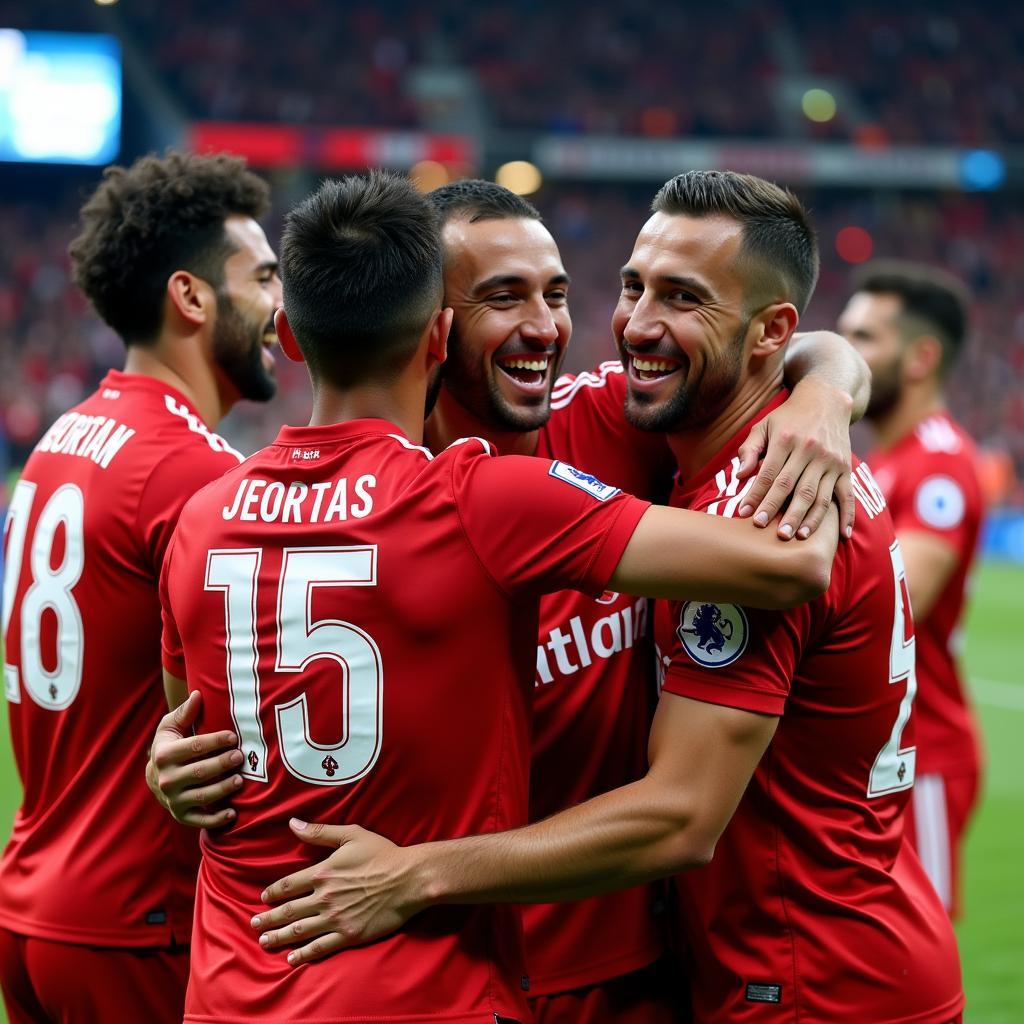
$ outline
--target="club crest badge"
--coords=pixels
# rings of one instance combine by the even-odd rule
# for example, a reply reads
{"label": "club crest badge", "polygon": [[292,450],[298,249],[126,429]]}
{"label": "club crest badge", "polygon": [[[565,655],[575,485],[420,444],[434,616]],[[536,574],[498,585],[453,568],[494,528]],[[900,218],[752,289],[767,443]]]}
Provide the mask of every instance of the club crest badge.
{"label": "club crest badge", "polygon": [[748,643],[748,621],[742,608],[731,604],[718,604],[710,602],[687,602],[682,608],[676,634],[690,657],[700,665],[711,668],[723,667],[732,663],[742,655]]}

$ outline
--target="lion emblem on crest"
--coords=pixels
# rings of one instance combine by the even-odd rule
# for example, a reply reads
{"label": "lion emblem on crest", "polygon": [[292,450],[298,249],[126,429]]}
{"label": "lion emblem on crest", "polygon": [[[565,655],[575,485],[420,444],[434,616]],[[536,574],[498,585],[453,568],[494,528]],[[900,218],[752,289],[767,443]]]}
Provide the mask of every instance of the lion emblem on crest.
{"label": "lion emblem on crest", "polygon": [[733,605],[721,605],[710,602],[689,602],[682,607],[676,634],[692,659],[707,667],[719,667],[730,663],[742,654],[746,647],[748,629],[746,616],[741,608]]}

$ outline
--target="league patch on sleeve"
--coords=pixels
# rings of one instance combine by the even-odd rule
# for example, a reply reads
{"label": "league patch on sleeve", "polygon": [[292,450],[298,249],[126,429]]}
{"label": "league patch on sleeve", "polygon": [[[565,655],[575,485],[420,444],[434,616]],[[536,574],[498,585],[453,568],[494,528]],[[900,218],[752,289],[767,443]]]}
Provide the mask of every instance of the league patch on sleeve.
{"label": "league patch on sleeve", "polygon": [[915,498],[915,511],[921,521],[937,529],[951,529],[959,525],[964,516],[966,504],[964,494],[958,483],[948,476],[931,476],[919,485]]}
{"label": "league patch on sleeve", "polygon": [[578,488],[586,492],[599,501],[605,501],[620,493],[620,489],[603,483],[597,478],[563,462],[556,461],[550,466],[549,475]]}
{"label": "league patch on sleeve", "polygon": [[687,602],[682,608],[676,634],[691,659],[703,666],[711,668],[723,667],[737,660],[746,649],[748,638],[748,621],[742,608],[731,604],[717,604],[709,602]]}

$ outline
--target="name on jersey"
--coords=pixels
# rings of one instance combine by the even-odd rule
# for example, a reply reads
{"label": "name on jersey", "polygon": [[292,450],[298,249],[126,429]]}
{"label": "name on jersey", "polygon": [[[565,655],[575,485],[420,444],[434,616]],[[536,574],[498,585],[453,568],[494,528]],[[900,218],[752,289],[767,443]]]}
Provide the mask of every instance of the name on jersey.
{"label": "name on jersey", "polygon": [[351,487],[347,478],[343,477],[332,481],[308,483],[296,481],[289,483],[246,477],[240,483],[231,504],[223,507],[222,519],[249,522],[259,521],[302,524],[326,523],[365,518],[373,509],[373,499],[371,491],[377,484],[375,476],[367,474],[358,477]]}
{"label": "name on jersey", "polygon": [[76,412],[69,412],[59,417],[36,446],[36,451],[87,458],[104,469],[108,467],[112,460],[137,431],[108,417],[84,415]]}
{"label": "name on jersey", "polygon": [[573,616],[564,630],[559,626],[549,632],[548,639],[538,644],[535,686],[549,685],[559,678],[570,676],[591,665],[595,658],[608,659],[625,650],[633,648],[636,641],[647,632],[648,601],[639,597],[635,602],[594,621],[588,631],[579,615]]}
{"label": "name on jersey", "polygon": [[869,519],[873,519],[886,508],[886,501],[882,490],[876,481],[866,463],[861,463],[854,470],[851,477],[851,483],[855,498],[867,514]]}

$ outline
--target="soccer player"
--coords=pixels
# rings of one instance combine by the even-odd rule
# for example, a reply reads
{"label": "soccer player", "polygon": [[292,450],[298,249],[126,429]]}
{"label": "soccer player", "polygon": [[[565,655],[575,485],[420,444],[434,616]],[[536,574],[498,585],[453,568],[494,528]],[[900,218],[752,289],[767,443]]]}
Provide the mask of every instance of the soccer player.
{"label": "soccer player", "polygon": [[37,444],[13,493],[5,527],[4,678],[15,755],[25,794],[0,866],[0,977],[11,1022],[181,1021],[198,850],[195,835],[155,808],[139,773],[148,737],[166,707],[161,681],[158,576],[168,541],[186,498],[242,459],[212,428],[240,397],[264,402],[275,393],[273,313],[281,298],[276,259],[257,221],[267,209],[268,188],[236,158],[169,156],[143,158],[128,169],[112,167],[82,210],[82,231],[70,248],[77,283],[126,345],[124,370],[109,372],[95,393],[59,418]]}
{"label": "soccer player", "polygon": [[978,796],[982,760],[977,726],[962,683],[956,640],[964,611],[967,582],[976,551],[983,514],[983,501],[973,441],[947,411],[943,389],[966,337],[965,289],[946,274],[925,266],[896,263],[866,267],[840,319],[840,329],[868,361],[874,382],[867,414],[879,443],[869,460],[892,515],[903,554],[916,627],[918,695],[915,702],[917,773],[906,831],[947,910],[955,917],[959,907],[959,864],[962,839]]}
{"label": "soccer player", "polygon": [[420,445],[428,377],[443,359],[452,310],[441,308],[441,247],[432,206],[403,179],[379,173],[327,184],[289,216],[282,244],[284,311],[278,314],[278,333],[288,355],[305,357],[313,380],[315,409],[309,428],[283,428],[277,442],[203,490],[185,508],[167,554],[162,579],[165,678],[170,692],[201,691],[203,730],[231,729],[238,736],[247,784],[236,792],[232,827],[204,833],[186,1020],[480,1020],[526,1017],[516,911],[498,907],[443,908],[426,913],[392,937],[298,971],[252,942],[249,919],[261,909],[261,888],[269,873],[307,866],[315,854],[284,827],[288,817],[363,818],[405,843],[512,827],[526,820],[530,690],[535,666],[538,596],[570,586],[598,596],[606,590],[679,594],[687,586],[747,595],[757,603],[785,604],[821,587],[837,529],[789,547],[764,531],[647,504],[558,460],[501,457],[481,438],[463,439],[433,455]]}
{"label": "soccer player", "polygon": [[[465,181],[439,188],[428,195],[442,221],[445,303],[453,308],[453,323],[438,401],[424,431],[428,447],[437,454],[461,436],[484,436],[497,450],[564,460],[627,492],[649,496],[658,488],[667,493],[672,465],[664,436],[636,431],[624,419],[625,380],[621,361],[605,363],[592,373],[559,377],[556,372],[569,339],[568,279],[555,243],[534,206],[491,181]],[[536,820],[641,776],[644,769],[654,683],[647,601],[609,590],[596,598],[573,590],[542,597],[534,681],[530,819]],[[650,965],[662,951],[661,925],[651,914],[657,895],[644,886],[573,903],[524,907],[530,1005],[537,1022],[578,1019],[650,1022],[675,1019]],[[841,338],[808,338],[802,369],[808,374],[772,436],[798,430],[801,399],[814,415],[813,433],[847,445],[849,394],[829,383],[829,372],[866,391],[867,371]],[[787,513],[797,527],[809,501],[799,496]],[[823,483],[826,506],[837,466],[827,466]],[[188,790],[168,793],[178,809],[191,798]],[[790,464],[787,470],[795,480],[800,469]],[[765,461],[777,459],[774,446]]]}
{"label": "soccer player", "polygon": [[[325,862],[270,887],[267,899],[284,904],[259,916],[269,946],[302,943],[291,955],[299,962],[381,934],[424,907],[503,900],[527,901],[578,898],[691,868],[679,881],[679,907],[696,1021],[855,1021],[943,1023],[958,1019],[963,1001],[955,940],[949,922],[913,850],[902,841],[903,812],[915,774],[911,713],[914,641],[899,546],[883,499],[866,466],[856,470],[859,525],[851,541],[840,546],[827,594],[788,613],[767,613],[713,599],[696,587],[693,600],[659,604],[655,631],[663,662],[663,692],[652,729],[649,770],[641,780],[517,831],[403,848],[358,827],[299,823],[296,829],[335,849]],[[719,522],[737,515],[737,448],[751,426],[782,400],[782,354],[813,288],[818,262],[813,233],[796,197],[760,179],[721,172],[683,174],[663,187],[625,269],[613,326],[628,374],[628,414],[641,429],[667,431],[681,471],[672,499]]]}

